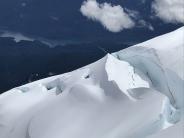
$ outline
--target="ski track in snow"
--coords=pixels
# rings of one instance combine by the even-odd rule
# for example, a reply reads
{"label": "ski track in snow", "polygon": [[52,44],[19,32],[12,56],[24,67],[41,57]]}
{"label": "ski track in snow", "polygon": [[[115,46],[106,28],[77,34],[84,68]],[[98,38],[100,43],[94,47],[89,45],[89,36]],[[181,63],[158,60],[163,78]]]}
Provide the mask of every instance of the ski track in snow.
{"label": "ski track in snow", "polygon": [[184,91],[183,87],[184,81],[184,39],[184,26],[175,31],[155,38],[112,54],[108,54],[103,58],[96,62],[74,71],[60,75],[41,80],[15,88],[0,95],[0,138],[90,138],[178,138],[183,138],[184,103]]}

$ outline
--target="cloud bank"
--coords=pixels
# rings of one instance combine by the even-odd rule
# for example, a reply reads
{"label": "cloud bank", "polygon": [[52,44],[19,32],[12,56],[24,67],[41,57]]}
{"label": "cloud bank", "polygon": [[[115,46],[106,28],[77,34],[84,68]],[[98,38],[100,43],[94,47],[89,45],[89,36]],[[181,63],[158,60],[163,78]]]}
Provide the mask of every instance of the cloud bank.
{"label": "cloud bank", "polygon": [[100,22],[106,29],[112,32],[119,32],[123,30],[124,29],[126,29],[134,27],[135,24],[131,17],[130,17],[120,5],[114,6],[109,3],[106,3],[100,4],[95,0],[86,0],[88,1],[84,1],[80,9],[81,13],[88,18],[93,20],[96,21]]}
{"label": "cloud bank", "polygon": [[161,19],[166,22],[175,23],[184,23],[184,0],[155,0],[152,5],[152,7],[156,15],[157,16]]}
{"label": "cloud bank", "polygon": [[0,33],[0,37],[10,37],[14,38],[15,42],[19,42],[23,40],[28,41],[34,41],[35,39],[28,37],[20,33],[17,33],[6,31],[4,32],[1,34]]}

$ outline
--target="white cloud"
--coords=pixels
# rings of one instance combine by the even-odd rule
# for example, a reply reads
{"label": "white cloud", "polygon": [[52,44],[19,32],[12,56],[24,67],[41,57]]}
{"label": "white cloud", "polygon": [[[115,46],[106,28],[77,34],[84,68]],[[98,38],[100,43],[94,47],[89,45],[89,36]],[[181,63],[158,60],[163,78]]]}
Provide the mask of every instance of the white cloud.
{"label": "white cloud", "polygon": [[23,34],[18,32],[14,32],[5,30],[0,30],[0,37],[6,37],[4,38],[8,37],[13,38],[15,42],[18,42],[16,43],[23,41],[33,41],[37,40],[43,43],[44,44],[45,44],[51,47],[54,45],[54,46],[59,44],[55,44],[55,42],[51,42],[51,41],[46,39],[37,37],[33,37],[27,36]]}
{"label": "white cloud", "polygon": [[141,27],[149,29],[150,31],[154,31],[154,28],[151,23],[147,22],[144,20],[139,20],[137,24],[137,27]]}
{"label": "white cloud", "polygon": [[110,31],[113,32],[119,32],[124,29],[132,28],[135,24],[131,17],[128,15],[120,5],[114,6],[109,3],[106,3],[100,4],[95,0],[88,0],[84,2],[83,3],[80,10],[82,14],[88,18],[99,22],[106,28]]}
{"label": "white cloud", "polygon": [[124,9],[129,16],[130,17],[133,19],[137,20],[138,19],[141,17],[140,13],[138,11],[132,10],[125,8]]}
{"label": "white cloud", "polygon": [[15,38],[13,39],[17,42],[19,42],[23,40],[30,41],[34,41],[34,39],[26,36],[20,33],[17,33],[7,31],[3,32],[1,35],[0,33],[0,37],[10,37]]}
{"label": "white cloud", "polygon": [[184,23],[184,0],[155,0],[152,5],[152,7],[156,15],[157,16],[166,22],[175,23]]}

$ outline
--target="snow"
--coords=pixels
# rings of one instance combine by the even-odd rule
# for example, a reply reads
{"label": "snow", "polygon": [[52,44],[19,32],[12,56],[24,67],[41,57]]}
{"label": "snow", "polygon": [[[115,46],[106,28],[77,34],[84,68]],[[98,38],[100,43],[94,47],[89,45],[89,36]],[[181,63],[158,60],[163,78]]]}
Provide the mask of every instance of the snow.
{"label": "snow", "polygon": [[172,138],[170,137],[182,138],[182,129],[184,114],[184,97],[183,84],[184,80],[183,65],[184,61],[183,56],[184,40],[182,39],[184,32],[184,26],[175,31],[155,38],[134,46],[112,54],[108,54],[103,58],[96,62],[71,72],[37,81],[10,90],[0,95],[0,138],[90,138]]}
{"label": "snow", "polygon": [[155,134],[147,138],[183,138],[184,134],[183,127],[184,129],[184,121],[182,121],[173,126],[165,130]]}
{"label": "snow", "polygon": [[[108,76],[108,80],[111,81],[115,82],[119,88],[120,88],[122,92],[126,93],[127,96],[131,98],[132,98],[129,93],[129,91],[130,89],[142,87],[149,88],[149,83],[141,78],[135,71],[133,67],[127,62],[118,60],[114,57],[110,55],[107,55],[111,57],[107,60],[106,67],[107,74]],[[118,76],[121,74],[122,77]]]}
{"label": "snow", "polygon": [[183,108],[184,106],[184,102],[183,104],[184,99],[180,97],[184,97],[183,89],[184,79],[184,27],[182,27],[175,31],[155,38],[134,46],[116,53],[115,54],[119,59],[124,60],[128,62],[140,70],[149,77],[152,82],[153,87],[164,94],[169,97],[173,105],[177,108]]}

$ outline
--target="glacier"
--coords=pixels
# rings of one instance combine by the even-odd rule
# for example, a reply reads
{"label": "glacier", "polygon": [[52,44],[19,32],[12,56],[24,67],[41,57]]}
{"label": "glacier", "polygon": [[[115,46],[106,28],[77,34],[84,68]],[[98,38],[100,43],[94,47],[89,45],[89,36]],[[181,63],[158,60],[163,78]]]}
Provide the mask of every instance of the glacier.
{"label": "glacier", "polygon": [[184,134],[183,130],[184,126],[184,39],[184,26],[174,31],[122,50],[105,56],[101,59],[91,64],[71,72],[36,81],[10,90],[0,95],[0,138],[90,138],[178,138],[183,138]]}

